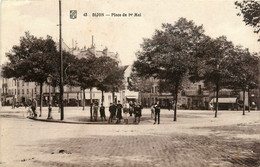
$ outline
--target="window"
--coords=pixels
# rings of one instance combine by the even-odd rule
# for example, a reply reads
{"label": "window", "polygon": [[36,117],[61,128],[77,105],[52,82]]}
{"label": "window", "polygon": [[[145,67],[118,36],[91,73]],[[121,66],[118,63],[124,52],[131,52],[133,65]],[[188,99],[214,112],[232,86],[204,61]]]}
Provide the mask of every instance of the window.
{"label": "window", "polygon": [[29,94],[29,89],[27,89],[27,94]]}
{"label": "window", "polygon": [[24,94],[24,89],[22,89],[22,94]]}
{"label": "window", "polygon": [[[20,95],[20,90],[18,90],[18,95]],[[19,83],[19,82],[18,81],[18,83]]]}
{"label": "window", "polygon": [[19,88],[19,81],[17,81],[17,85]]}
{"label": "window", "polygon": [[15,90],[15,96],[16,94],[16,88]]}
{"label": "window", "polygon": [[24,86],[24,81],[22,81],[22,86]]}
{"label": "window", "polygon": [[29,82],[27,82],[27,86],[29,86]]}

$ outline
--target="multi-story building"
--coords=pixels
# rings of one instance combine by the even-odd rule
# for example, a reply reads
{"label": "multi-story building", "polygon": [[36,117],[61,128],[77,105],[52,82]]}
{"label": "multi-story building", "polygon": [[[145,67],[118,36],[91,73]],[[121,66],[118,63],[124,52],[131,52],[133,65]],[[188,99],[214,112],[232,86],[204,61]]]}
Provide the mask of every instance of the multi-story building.
{"label": "multi-story building", "polygon": [[9,78],[11,79],[3,78],[1,80],[2,85],[1,90],[1,101],[2,105],[10,105],[17,100],[17,81],[15,79]]}
{"label": "multi-story building", "polygon": [[[205,90],[204,84],[203,82],[199,82],[195,83],[187,82],[184,87],[183,90],[178,93],[178,98],[177,103],[178,101],[178,107],[181,107],[186,109],[190,109],[207,108],[209,100],[209,91]],[[172,106],[174,99],[171,93],[166,92],[160,93],[159,94],[158,80],[151,77],[150,79],[153,83],[153,85],[151,89],[151,92],[147,93],[142,93],[141,98],[142,103],[143,105],[148,107],[155,103],[157,101],[159,101],[162,106],[162,107],[167,108],[173,107]]]}
{"label": "multi-story building", "polygon": [[[209,109],[209,103],[216,102],[215,98],[216,94],[213,90],[211,91],[206,88],[203,81],[198,82],[194,83],[187,81],[183,84],[183,88],[178,94],[178,100],[177,107],[185,109]],[[159,81],[151,77],[150,79],[153,83],[150,93],[140,93],[141,95],[140,100],[141,98],[142,103],[145,107],[149,107],[157,101],[159,101],[163,108],[168,108],[172,107],[173,101],[174,99],[171,93],[164,92],[159,94],[158,82]],[[229,89],[221,89],[219,92],[219,101],[226,104],[219,104],[222,108],[226,108],[228,106],[233,106],[229,109],[239,109],[239,104],[242,100],[242,91],[236,91]],[[250,98],[246,91],[246,96],[245,105],[248,106],[248,98],[250,99],[250,105],[255,104],[259,110],[260,106],[259,98],[260,100],[259,92],[259,88],[251,91]],[[234,105],[235,102],[238,105]]]}
{"label": "multi-story building", "polygon": [[[34,82],[26,82],[22,80],[17,80],[17,100],[20,102],[24,103],[28,101],[32,100],[32,99],[37,97],[37,84]],[[38,93],[39,95],[39,92]]]}

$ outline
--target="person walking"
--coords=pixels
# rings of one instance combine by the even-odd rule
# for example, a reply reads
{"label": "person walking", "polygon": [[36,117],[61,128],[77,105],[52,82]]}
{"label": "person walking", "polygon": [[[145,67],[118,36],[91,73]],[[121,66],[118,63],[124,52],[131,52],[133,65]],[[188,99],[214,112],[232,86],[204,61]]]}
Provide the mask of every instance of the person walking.
{"label": "person walking", "polygon": [[116,113],[117,117],[117,123],[120,123],[122,118],[122,109],[123,107],[119,100],[118,99],[117,108],[117,115]]}
{"label": "person walking", "polygon": [[155,125],[158,117],[158,124],[160,124],[160,105],[158,100],[157,102],[154,106],[155,112],[155,121],[154,123]]}
{"label": "person walking", "polygon": [[125,102],[123,110],[124,116],[124,121],[127,125],[128,123],[128,119],[129,109],[129,105],[130,104],[126,103]]}
{"label": "person walking", "polygon": [[105,108],[102,103],[100,109],[100,115],[103,122],[103,120],[107,121],[106,118],[105,112]]}

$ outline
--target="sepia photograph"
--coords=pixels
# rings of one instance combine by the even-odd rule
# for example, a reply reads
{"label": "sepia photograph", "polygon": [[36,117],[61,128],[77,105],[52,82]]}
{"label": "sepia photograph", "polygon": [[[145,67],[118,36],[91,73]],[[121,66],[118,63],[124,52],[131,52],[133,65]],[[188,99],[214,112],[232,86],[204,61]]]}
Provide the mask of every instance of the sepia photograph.
{"label": "sepia photograph", "polygon": [[254,0],[48,0],[0,0],[0,124],[0,166],[5,167],[260,167],[260,0]]}

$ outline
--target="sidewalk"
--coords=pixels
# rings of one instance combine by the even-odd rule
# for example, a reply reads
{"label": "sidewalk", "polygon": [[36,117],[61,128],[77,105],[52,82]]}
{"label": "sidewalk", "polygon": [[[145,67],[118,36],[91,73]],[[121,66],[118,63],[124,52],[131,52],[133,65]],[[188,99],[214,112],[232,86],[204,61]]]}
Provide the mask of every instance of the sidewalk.
{"label": "sidewalk", "polygon": [[[27,167],[32,166],[42,167],[49,166],[61,166],[65,167],[84,166],[105,166],[116,167],[120,166],[133,167],[139,166],[146,167],[150,166],[154,167],[163,166],[188,167],[192,166],[205,167],[214,167],[218,166],[231,167],[259,166],[260,162],[259,158],[260,154],[260,112],[256,111],[246,112],[246,115],[242,115],[242,111],[219,111],[217,118],[214,118],[214,112],[203,110],[177,110],[177,122],[173,122],[173,111],[161,110],[161,125],[153,125],[153,121],[150,117],[150,109],[143,109],[143,120],[137,126],[121,124],[107,124],[107,122],[100,126],[95,123],[89,122],[89,107],[84,111],[80,108],[75,107],[65,108],[64,117],[64,121],[59,121],[60,115],[57,108],[53,109],[53,119],[59,122],[71,121],[76,124],[43,122],[27,119],[23,116],[27,109],[23,108],[12,109],[7,107],[0,110],[1,154],[0,165],[4,167],[17,166]],[[48,108],[44,107],[41,119],[47,121]]]}

